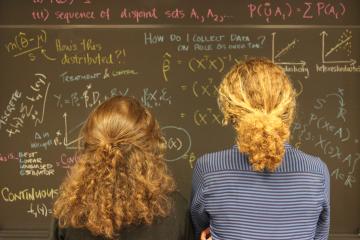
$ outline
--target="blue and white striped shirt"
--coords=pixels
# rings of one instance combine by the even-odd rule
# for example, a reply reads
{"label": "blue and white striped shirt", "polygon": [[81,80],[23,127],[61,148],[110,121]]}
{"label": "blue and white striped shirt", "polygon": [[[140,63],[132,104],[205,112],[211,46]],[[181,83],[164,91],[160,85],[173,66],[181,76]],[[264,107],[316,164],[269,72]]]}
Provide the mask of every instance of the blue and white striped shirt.
{"label": "blue and white striped shirt", "polygon": [[246,240],[257,239],[286,240],[328,239],[330,219],[330,210],[329,173],[327,167],[319,158],[306,154],[286,143],[284,159],[278,169],[274,172],[256,172],[252,171],[246,154],[239,152],[236,146],[230,149],[205,155],[198,159],[194,170],[193,177],[191,203],[191,213],[197,240],[202,230],[209,226],[213,240],[238,240],[242,239]]}

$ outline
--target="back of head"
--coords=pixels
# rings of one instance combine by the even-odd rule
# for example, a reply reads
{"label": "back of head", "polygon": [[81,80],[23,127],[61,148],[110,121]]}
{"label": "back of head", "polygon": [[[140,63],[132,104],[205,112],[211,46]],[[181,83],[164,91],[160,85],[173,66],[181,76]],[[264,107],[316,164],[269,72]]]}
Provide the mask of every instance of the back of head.
{"label": "back of head", "polygon": [[281,163],[284,153],[284,144],[288,139],[290,135],[290,127],[293,121],[296,101],[296,93],[290,81],[282,68],[268,60],[263,58],[257,58],[235,65],[227,74],[220,85],[218,100],[219,106],[224,115],[224,122],[228,124],[229,120],[234,126],[237,133],[237,144],[240,150],[248,154],[250,163],[255,171],[262,171],[266,169],[273,172]]}
{"label": "back of head", "polygon": [[136,99],[131,97],[118,96],[107,100],[96,108],[89,116],[81,131],[81,136],[83,139],[84,146],[86,151],[89,152],[108,148],[113,146],[117,149],[121,150],[122,154],[129,151],[127,148],[138,148],[144,151],[148,150],[152,151],[155,150],[163,152],[162,138],[158,124],[150,112]]}
{"label": "back of head", "polygon": [[167,195],[175,189],[174,181],[169,173],[163,158],[165,146],[158,123],[149,111],[145,108],[134,98],[118,96],[110,99],[101,104],[90,114],[81,131],[82,147],[79,160],[72,168],[70,173],[60,187],[60,194],[54,205],[54,215],[58,218],[60,227],[85,227],[95,235],[101,235],[111,238],[118,231],[127,225],[138,224],[151,224],[156,216],[167,216],[172,206]]}

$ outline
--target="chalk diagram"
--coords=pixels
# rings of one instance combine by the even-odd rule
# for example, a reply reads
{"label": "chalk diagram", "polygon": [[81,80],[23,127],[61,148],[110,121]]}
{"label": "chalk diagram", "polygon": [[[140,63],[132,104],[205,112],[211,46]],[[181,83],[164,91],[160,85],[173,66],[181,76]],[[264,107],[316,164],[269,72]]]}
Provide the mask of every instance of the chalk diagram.
{"label": "chalk diagram", "polygon": [[[65,111],[63,115],[64,121],[64,145],[66,148],[67,149],[74,149],[79,150],[80,148],[80,140],[83,138],[79,137],[75,137],[74,139],[68,140],[70,139],[70,135],[73,133],[83,125],[85,121],[84,121],[80,123],[74,127],[72,129],[68,130],[67,116],[68,116],[66,112]],[[78,132],[77,130],[76,132]]]}
{"label": "chalk diagram", "polygon": [[165,126],[161,128],[161,129],[165,137],[167,147],[167,151],[166,155],[165,160],[169,162],[173,162],[183,158],[187,155],[191,148],[191,137],[187,130],[183,128],[175,126]]}
{"label": "chalk diagram", "polygon": [[[277,32],[273,32],[272,35],[272,55],[271,59],[275,64],[285,66],[290,66],[299,67],[299,68],[304,70],[306,80],[308,78],[310,73],[306,66],[306,62],[304,60],[294,61],[295,62],[289,61],[282,62],[279,58],[285,55],[290,51],[295,48],[296,44],[300,41],[298,39],[294,39],[290,42],[284,47],[279,50],[276,50],[276,40],[275,42]],[[299,96],[303,91],[303,85],[301,81],[297,80],[298,85],[299,83],[299,89],[301,89],[297,91],[297,96]]]}
{"label": "chalk diagram", "polygon": [[[320,34],[321,40],[321,50],[322,64],[347,64],[354,65],[358,62],[354,59],[350,58],[352,51],[352,33],[350,30],[346,29],[340,36],[334,46],[327,46],[328,44],[327,39],[329,35],[326,31],[322,31]],[[345,56],[349,59],[345,59],[329,60],[330,57],[336,53],[342,53],[342,55],[347,55]],[[339,56],[341,54],[337,54],[339,58]]]}
{"label": "chalk diagram", "polygon": [[288,53],[293,49],[295,48],[299,41],[298,39],[294,39],[290,42],[284,47],[278,50],[277,51],[276,44],[276,32],[273,32],[272,35],[272,56],[271,58],[274,63],[280,65],[295,65],[303,67],[305,67],[306,63],[304,60],[292,61],[282,61],[279,59]]}

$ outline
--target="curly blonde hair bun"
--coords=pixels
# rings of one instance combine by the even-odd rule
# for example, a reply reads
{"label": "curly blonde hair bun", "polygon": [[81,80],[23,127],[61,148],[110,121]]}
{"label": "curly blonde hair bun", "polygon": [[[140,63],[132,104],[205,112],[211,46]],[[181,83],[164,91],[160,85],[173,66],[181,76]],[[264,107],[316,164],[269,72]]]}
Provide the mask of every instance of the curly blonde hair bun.
{"label": "curly blonde hair bun", "polygon": [[72,227],[79,228],[84,227],[91,231],[93,235],[100,235],[111,239],[123,228],[130,225],[145,224],[151,224],[155,218],[168,216],[171,212],[172,204],[169,194],[175,190],[175,183],[163,158],[166,146],[159,126],[153,115],[134,98],[119,96],[110,99],[101,104],[90,114],[81,131],[80,135],[83,146],[79,159],[60,187],[60,194],[54,205],[54,216],[58,218],[60,227]]}
{"label": "curly blonde hair bun", "polygon": [[219,106],[224,115],[224,124],[232,122],[237,133],[237,144],[240,150],[248,154],[250,163],[255,171],[262,171],[266,170],[273,171],[280,165],[285,151],[284,144],[288,139],[290,135],[290,127],[293,121],[296,102],[296,93],[289,79],[282,68],[268,60],[263,58],[255,58],[236,65],[227,73],[220,85],[218,100]]}

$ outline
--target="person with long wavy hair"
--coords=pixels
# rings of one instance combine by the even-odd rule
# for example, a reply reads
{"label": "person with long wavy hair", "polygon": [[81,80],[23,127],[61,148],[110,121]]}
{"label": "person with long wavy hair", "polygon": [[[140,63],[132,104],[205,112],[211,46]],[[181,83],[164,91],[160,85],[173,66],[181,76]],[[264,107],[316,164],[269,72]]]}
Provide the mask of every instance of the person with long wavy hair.
{"label": "person with long wavy hair", "polygon": [[59,196],[54,204],[53,211],[54,219],[51,234],[51,239],[63,240],[108,239],[177,239],[175,240],[190,239],[191,231],[190,216],[186,214],[187,204],[183,197],[176,191],[175,183],[164,160],[165,143],[158,124],[153,115],[134,98],[121,96],[117,96],[107,100],[91,112],[80,133],[81,143],[81,150],[79,154],[79,159],[61,185]]}
{"label": "person with long wavy hair", "polygon": [[307,154],[291,146],[288,142],[290,135],[290,128],[294,118],[296,102],[296,92],[283,69],[267,59],[261,58],[255,58],[237,64],[227,73],[219,87],[218,101],[220,109],[224,116],[224,124],[231,123],[236,131],[236,144],[230,149],[207,154],[199,158],[194,169],[191,203],[191,213],[197,238],[201,235],[204,240],[209,233],[213,240],[224,239],[228,240],[251,239],[302,240],[327,239],[329,231],[330,209],[329,173],[327,167],[319,158]]}

